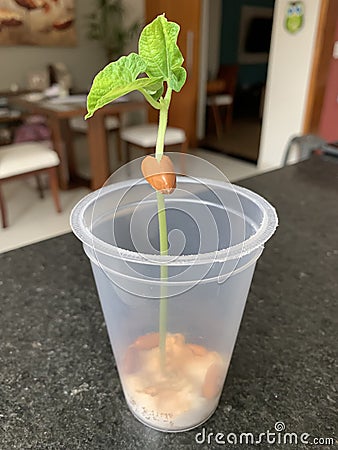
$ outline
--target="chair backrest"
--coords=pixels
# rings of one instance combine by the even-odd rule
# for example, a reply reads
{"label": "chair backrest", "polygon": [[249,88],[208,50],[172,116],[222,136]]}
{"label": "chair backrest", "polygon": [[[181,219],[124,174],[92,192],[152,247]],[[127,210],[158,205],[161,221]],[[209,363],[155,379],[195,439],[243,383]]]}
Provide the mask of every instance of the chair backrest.
{"label": "chair backrest", "polygon": [[222,65],[220,66],[218,74],[217,79],[221,80],[225,80],[225,86],[226,84],[225,92],[223,92],[234,96],[235,94],[238,77],[239,66],[238,64],[235,64],[231,65]]}
{"label": "chair backrest", "polygon": [[298,157],[300,161],[310,158],[313,151],[317,150],[321,150],[325,142],[321,137],[316,135],[309,134],[307,135],[299,135],[293,136],[289,139],[284,155],[283,166],[287,165],[289,155],[293,146],[296,145],[299,151]]}

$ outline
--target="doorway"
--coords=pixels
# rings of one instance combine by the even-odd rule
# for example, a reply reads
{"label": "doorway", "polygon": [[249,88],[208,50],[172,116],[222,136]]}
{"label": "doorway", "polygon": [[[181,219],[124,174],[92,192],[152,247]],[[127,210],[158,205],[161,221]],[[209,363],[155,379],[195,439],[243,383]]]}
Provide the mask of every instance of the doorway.
{"label": "doorway", "polygon": [[[212,32],[209,37],[208,79],[210,87],[213,81],[219,77],[224,69],[237,67],[237,73],[235,90],[231,94],[233,98],[230,114],[227,106],[219,108],[220,117],[222,122],[222,129],[217,129],[213,110],[210,106],[206,108],[206,119],[205,136],[201,143],[203,147],[222,152],[255,163],[258,159],[266,79],[275,0],[257,0],[249,2],[245,0],[234,1],[230,0],[211,1],[209,14],[212,22]],[[214,19],[218,16],[219,21],[218,28],[218,34]],[[215,52],[218,52],[217,62],[215,58]]]}

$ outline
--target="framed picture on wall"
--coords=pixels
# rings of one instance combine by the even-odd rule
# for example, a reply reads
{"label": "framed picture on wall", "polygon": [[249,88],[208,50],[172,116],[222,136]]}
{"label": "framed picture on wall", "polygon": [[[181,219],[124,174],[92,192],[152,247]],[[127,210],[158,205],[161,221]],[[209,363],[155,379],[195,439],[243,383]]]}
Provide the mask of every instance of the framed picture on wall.
{"label": "framed picture on wall", "polygon": [[74,0],[0,0],[0,45],[25,45],[48,46],[74,46],[76,43],[75,20],[75,9]]}
{"label": "framed picture on wall", "polygon": [[255,64],[266,63],[268,60],[273,20],[273,8],[249,6],[242,6],[241,11],[241,15],[239,37],[238,58],[239,64]]}

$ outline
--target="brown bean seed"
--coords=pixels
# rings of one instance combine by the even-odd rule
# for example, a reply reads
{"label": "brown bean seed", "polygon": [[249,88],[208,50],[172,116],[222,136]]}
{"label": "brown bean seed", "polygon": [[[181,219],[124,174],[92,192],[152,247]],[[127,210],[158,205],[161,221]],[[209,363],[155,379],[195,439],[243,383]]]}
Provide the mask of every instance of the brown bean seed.
{"label": "brown bean seed", "polygon": [[171,159],[164,154],[159,162],[155,157],[148,155],[143,160],[141,165],[141,169],[144,177],[152,187],[156,190],[161,192],[165,194],[171,194],[176,187],[176,177],[175,170]]}
{"label": "brown bean seed", "polygon": [[134,343],[134,345],[137,349],[142,350],[149,350],[155,347],[159,346],[159,333],[150,333],[139,337]]}
{"label": "brown bean seed", "polygon": [[210,399],[215,398],[219,394],[222,387],[224,371],[224,367],[218,363],[212,363],[209,367],[206,373],[204,381],[202,388],[202,394],[205,398]]}
{"label": "brown bean seed", "polygon": [[129,346],[125,354],[122,365],[124,373],[129,374],[135,373],[140,367],[140,356],[138,351],[133,344]]}
{"label": "brown bean seed", "polygon": [[206,355],[208,351],[207,350],[205,347],[195,344],[187,344],[191,351],[192,351],[194,355],[198,356],[202,356]]}

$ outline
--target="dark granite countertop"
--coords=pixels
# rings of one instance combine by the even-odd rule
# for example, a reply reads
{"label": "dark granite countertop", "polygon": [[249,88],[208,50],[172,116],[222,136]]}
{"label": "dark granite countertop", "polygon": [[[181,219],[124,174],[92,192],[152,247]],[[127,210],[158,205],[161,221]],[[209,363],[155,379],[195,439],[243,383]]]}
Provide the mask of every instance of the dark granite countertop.
{"label": "dark granite countertop", "polygon": [[[131,449],[236,448],[235,443],[217,444],[212,436],[209,443],[196,443],[195,436],[205,428],[206,433],[254,433],[255,437],[269,430],[272,434],[276,421],[284,422],[287,432],[308,433],[311,438],[336,438],[337,410],[337,362],[336,358],[338,321],[337,303],[338,291],[338,161],[317,158],[246,180],[241,184],[263,195],[276,207],[280,220],[280,226],[258,262],[234,353],[219,406],[210,420],[202,426],[189,432],[170,434],[158,432],[144,426],[132,416],[124,400],[89,264],[80,243],[71,233],[0,255],[0,449],[66,449]],[[298,445],[276,445],[276,448],[309,448],[298,441]],[[271,448],[264,440],[257,448]],[[333,448],[329,446],[312,445],[312,448]],[[253,445],[243,444],[240,448],[253,448]]]}

